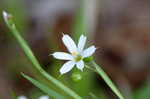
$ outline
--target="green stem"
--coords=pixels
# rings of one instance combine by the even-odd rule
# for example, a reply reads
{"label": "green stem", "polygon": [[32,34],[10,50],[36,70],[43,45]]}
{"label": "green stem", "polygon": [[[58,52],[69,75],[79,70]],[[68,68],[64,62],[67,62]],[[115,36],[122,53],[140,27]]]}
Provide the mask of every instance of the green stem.
{"label": "green stem", "polygon": [[126,99],[124,97],[119,90],[118,88],[117,90],[117,87],[115,85],[104,71],[102,68],[93,61],[92,62],[92,63],[94,66],[97,72],[103,79],[106,83],[111,89],[118,97],[120,99]]}
{"label": "green stem", "polygon": [[32,52],[32,51],[25,40],[23,39],[18,31],[15,26],[15,24],[14,24],[12,19],[10,19],[13,17],[10,17],[10,18],[8,17],[12,15],[6,15],[8,16],[4,16],[5,21],[7,25],[12,32],[13,35],[20,45],[24,52],[27,56],[35,68],[46,78],[54,84],[65,92],[69,95],[73,97],[75,99],[82,99],[81,97],[69,88],[62,83],[46,72],[41,68],[41,66]]}
{"label": "green stem", "polygon": [[85,64],[85,67],[90,70],[97,73],[97,71],[89,66]]}

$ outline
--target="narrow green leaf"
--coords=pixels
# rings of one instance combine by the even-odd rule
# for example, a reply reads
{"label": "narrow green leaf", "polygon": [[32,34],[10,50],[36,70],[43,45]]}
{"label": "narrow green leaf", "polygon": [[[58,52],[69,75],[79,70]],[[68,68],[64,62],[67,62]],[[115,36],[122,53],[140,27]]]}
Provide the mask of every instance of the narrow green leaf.
{"label": "narrow green leaf", "polygon": [[22,73],[23,78],[24,77],[37,87],[50,96],[55,97],[57,99],[65,99],[65,97],[53,90],[49,88],[45,85],[38,81]]}
{"label": "narrow green leaf", "polygon": [[81,97],[68,87],[66,86],[62,83],[46,72],[42,69],[38,61],[32,52],[32,51],[25,40],[22,38],[15,25],[13,21],[13,19],[12,15],[9,14],[5,12],[3,12],[3,16],[5,21],[7,25],[11,31],[11,32],[15,38],[16,39],[23,50],[24,52],[27,56],[33,65],[41,74],[42,75],[54,84],[59,88],[65,92],[69,95],[76,99],[82,99]]}
{"label": "narrow green leaf", "polygon": [[97,65],[93,60],[92,63],[94,66],[97,72],[103,79],[106,83],[112,90],[119,98],[120,99],[125,99],[121,93],[117,88],[115,85],[108,76],[99,65]]}

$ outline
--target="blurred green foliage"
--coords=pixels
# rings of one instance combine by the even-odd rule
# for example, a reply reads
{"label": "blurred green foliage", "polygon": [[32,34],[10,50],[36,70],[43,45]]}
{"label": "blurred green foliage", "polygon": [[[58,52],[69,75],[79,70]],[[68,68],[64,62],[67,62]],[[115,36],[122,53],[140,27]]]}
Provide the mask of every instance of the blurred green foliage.
{"label": "blurred green foliage", "polygon": [[140,88],[134,92],[134,99],[149,99],[150,97],[150,79],[148,79],[146,83]]}

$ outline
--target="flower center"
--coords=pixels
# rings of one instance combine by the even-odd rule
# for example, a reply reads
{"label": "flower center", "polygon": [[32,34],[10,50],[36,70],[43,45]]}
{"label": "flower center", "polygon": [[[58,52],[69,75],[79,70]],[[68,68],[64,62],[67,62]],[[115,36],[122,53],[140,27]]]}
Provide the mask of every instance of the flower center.
{"label": "flower center", "polygon": [[75,52],[74,53],[73,51],[72,56],[74,56],[75,61],[77,62],[81,60],[82,58],[81,54],[80,56],[79,53]]}
{"label": "flower center", "polygon": [[76,63],[77,62],[81,60],[82,58],[82,56],[81,55],[77,55],[75,58]]}

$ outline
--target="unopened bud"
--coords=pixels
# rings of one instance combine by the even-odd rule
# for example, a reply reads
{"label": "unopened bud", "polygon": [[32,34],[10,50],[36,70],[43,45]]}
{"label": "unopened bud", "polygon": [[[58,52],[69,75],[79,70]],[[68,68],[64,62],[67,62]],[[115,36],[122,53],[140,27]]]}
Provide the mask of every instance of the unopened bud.
{"label": "unopened bud", "polygon": [[73,72],[71,76],[72,80],[76,82],[80,81],[82,79],[82,75],[78,72]]}
{"label": "unopened bud", "polygon": [[93,60],[93,57],[91,56],[89,57],[87,57],[82,60],[86,63],[87,63]]}
{"label": "unopened bud", "polygon": [[3,11],[3,15],[5,22],[9,25],[13,25],[14,24],[13,20],[13,16],[10,14],[9,14],[5,11]]}

